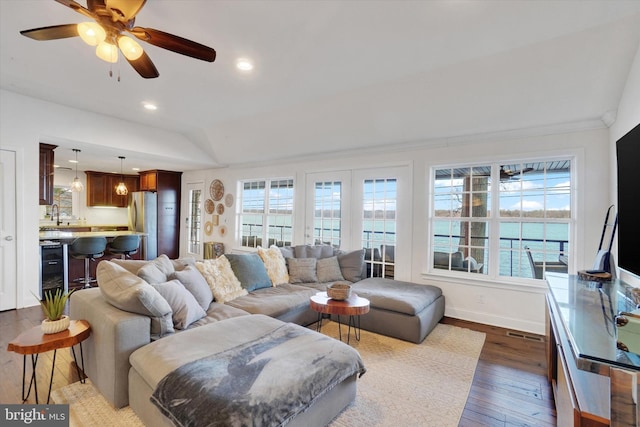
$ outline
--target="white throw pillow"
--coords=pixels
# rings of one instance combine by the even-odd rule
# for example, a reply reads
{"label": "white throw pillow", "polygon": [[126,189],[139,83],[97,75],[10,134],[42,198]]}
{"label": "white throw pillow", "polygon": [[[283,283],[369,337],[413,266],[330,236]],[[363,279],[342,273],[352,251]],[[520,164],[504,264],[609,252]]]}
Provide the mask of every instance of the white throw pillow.
{"label": "white throw pillow", "polygon": [[247,295],[248,291],[242,287],[240,282],[236,277],[227,258],[223,255],[216,259],[208,259],[201,262],[196,262],[196,266],[207,282],[212,292],[216,302],[223,303],[230,301],[240,296]]}
{"label": "white throw pillow", "polygon": [[264,263],[269,277],[273,285],[274,286],[289,283],[289,276],[285,259],[281,251],[277,246],[274,245],[267,249],[258,246],[258,254]]}

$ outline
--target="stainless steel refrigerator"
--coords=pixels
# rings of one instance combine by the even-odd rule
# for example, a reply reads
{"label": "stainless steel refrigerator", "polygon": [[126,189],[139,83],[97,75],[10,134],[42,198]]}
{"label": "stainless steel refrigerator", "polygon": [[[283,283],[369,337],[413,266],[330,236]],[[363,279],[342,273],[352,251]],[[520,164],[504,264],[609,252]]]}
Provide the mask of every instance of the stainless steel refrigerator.
{"label": "stainless steel refrigerator", "polygon": [[157,194],[154,192],[142,191],[140,192],[133,192],[129,193],[129,203],[128,207],[129,223],[130,230],[145,233],[141,240],[142,252],[142,258],[146,260],[157,258],[158,247],[157,232],[158,221],[157,214]]}

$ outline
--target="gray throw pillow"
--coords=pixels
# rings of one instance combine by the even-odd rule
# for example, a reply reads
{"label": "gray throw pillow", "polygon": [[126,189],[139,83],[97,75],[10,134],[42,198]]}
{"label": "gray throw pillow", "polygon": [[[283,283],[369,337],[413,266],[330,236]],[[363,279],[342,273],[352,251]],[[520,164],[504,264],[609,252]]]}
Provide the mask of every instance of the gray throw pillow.
{"label": "gray throw pillow", "polygon": [[290,283],[318,283],[318,278],[316,272],[317,258],[288,258],[286,259],[289,272]]}
{"label": "gray throw pillow", "polygon": [[326,282],[343,281],[345,280],[341,272],[340,266],[336,255],[332,257],[317,260],[316,270],[318,282],[322,283]]}
{"label": "gray throw pillow", "polygon": [[167,281],[168,277],[165,273],[160,270],[158,266],[151,262],[149,262],[142,267],[138,270],[137,275],[148,283],[151,284],[162,283]]}
{"label": "gray throw pillow", "polygon": [[99,284],[99,288],[106,301],[112,305],[122,310],[148,316],[151,320],[151,334],[155,337],[160,337],[174,332],[171,307],[159,292],[141,278],[131,273],[124,268],[112,262],[104,260],[98,264],[96,274]]}
{"label": "gray throw pillow", "polygon": [[175,269],[173,261],[169,259],[167,255],[163,254],[150,262],[155,264],[164,274],[168,276],[173,273]]}
{"label": "gray throw pillow", "polygon": [[250,254],[225,254],[237,279],[240,281],[242,287],[250,292],[257,289],[272,287],[272,283],[269,277],[265,266],[260,256],[256,253]]}
{"label": "gray throw pillow", "polygon": [[173,263],[166,255],[162,254],[155,259],[149,262],[139,269],[137,274],[146,281],[151,284],[166,282],[171,274],[173,274],[175,270]]}
{"label": "gray throw pillow", "polygon": [[291,246],[285,246],[279,248],[284,258],[293,258],[295,257],[294,248]]}
{"label": "gray throw pillow", "polygon": [[192,323],[200,319],[206,315],[205,311],[198,303],[193,295],[177,280],[171,280],[171,281],[152,285],[168,303],[172,310],[172,318],[173,324],[176,329],[186,329]]}
{"label": "gray throw pillow", "polygon": [[313,258],[320,259],[330,257],[334,255],[334,248],[329,245],[298,245],[294,247],[294,253],[296,258]]}
{"label": "gray throw pillow", "polygon": [[187,265],[183,270],[174,272],[169,278],[171,280],[176,279],[180,281],[189,292],[193,295],[200,306],[206,311],[213,300],[213,294],[206,280],[195,265]]}
{"label": "gray throw pillow", "polygon": [[360,249],[349,252],[338,254],[337,258],[344,279],[352,282],[356,282],[362,279],[364,263],[364,249]]}

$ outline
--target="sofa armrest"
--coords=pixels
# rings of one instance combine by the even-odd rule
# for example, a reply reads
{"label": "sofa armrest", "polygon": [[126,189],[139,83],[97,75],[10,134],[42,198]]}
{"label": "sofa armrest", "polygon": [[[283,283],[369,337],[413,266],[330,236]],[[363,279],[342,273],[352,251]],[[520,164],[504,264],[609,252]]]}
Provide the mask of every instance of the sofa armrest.
{"label": "sofa armrest", "polygon": [[145,316],[120,310],[107,302],[103,297],[99,288],[92,288],[75,292],[70,299],[70,317],[78,320],[83,319],[88,321],[91,327],[91,335],[83,344],[83,352],[85,373],[94,385],[112,405],[118,408],[128,405],[128,385],[129,357],[134,351],[150,342],[150,319]]}

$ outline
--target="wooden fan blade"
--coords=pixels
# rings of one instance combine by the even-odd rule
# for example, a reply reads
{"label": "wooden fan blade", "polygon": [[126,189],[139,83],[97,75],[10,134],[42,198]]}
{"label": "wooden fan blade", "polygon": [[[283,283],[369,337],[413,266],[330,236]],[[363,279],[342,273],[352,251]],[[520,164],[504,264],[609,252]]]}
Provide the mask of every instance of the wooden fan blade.
{"label": "wooden fan blade", "polygon": [[161,31],[149,28],[135,27],[129,32],[137,38],[159,47],[184,55],[205,61],[212,62],[216,59],[216,51],[211,48],[184,38]]}
{"label": "wooden fan blade", "polygon": [[85,16],[94,19],[97,17],[92,12],[73,0],[54,0],[57,2],[70,8],[79,13],[84,15]]}
{"label": "wooden fan blade", "polygon": [[125,57],[131,66],[144,78],[156,78],[160,75],[154,64],[146,53],[147,52],[143,52],[142,56],[135,60],[130,60]]}
{"label": "wooden fan blade", "polygon": [[114,13],[121,18],[120,20],[125,22],[130,20],[134,18],[136,14],[140,11],[145,4],[147,0],[98,0],[103,1],[107,8]]}
{"label": "wooden fan blade", "polygon": [[40,41],[68,38],[78,36],[77,24],[67,24],[63,25],[58,25],[38,28],[20,31],[21,34],[32,39]]}

